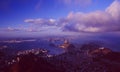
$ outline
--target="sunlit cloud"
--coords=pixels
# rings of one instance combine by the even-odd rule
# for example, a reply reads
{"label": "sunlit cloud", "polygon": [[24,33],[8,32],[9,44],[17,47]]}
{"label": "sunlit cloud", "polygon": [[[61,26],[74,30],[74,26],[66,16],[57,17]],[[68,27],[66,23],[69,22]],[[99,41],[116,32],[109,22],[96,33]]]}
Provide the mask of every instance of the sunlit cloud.
{"label": "sunlit cloud", "polygon": [[24,22],[33,24],[44,25],[51,25],[55,24],[56,20],[54,19],[45,19],[39,18],[37,19],[28,19],[24,20]]}
{"label": "sunlit cloud", "polygon": [[[58,30],[65,31],[80,32],[111,32],[120,31],[120,7],[119,9],[120,5],[120,1],[116,0],[118,1],[115,0],[112,4],[103,11],[98,10],[93,12],[88,13],[78,12],[70,12],[67,17],[56,20],[51,18],[52,19],[45,19],[41,18],[35,19],[28,19],[24,20],[24,22],[32,24],[32,27],[34,27],[34,29],[39,29],[45,26],[46,26],[50,27],[46,29],[50,30],[48,29],[52,27],[50,26],[57,26],[55,27],[60,29]],[[66,3],[70,3],[73,1],[71,0],[65,0]],[[80,0],[76,0],[74,1],[78,1]]]}
{"label": "sunlit cloud", "polygon": [[105,11],[96,11],[88,13],[77,12],[77,13],[72,12],[68,14],[67,18],[65,18],[65,20],[66,22],[63,21],[63,25],[64,25],[63,29],[66,30],[71,31],[75,31],[82,32],[80,31],[85,32],[103,32],[116,31],[120,31],[120,26],[119,28],[120,24],[120,7],[119,9],[120,5],[120,2],[118,1],[114,1],[108,8],[107,7]]}

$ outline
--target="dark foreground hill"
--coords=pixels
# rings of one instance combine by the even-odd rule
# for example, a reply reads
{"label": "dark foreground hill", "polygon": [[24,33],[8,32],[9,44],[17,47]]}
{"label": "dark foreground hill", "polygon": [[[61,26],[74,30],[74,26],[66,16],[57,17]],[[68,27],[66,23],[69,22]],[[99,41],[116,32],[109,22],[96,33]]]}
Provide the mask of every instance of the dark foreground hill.
{"label": "dark foreground hill", "polygon": [[50,57],[44,57],[46,58],[38,56],[31,53],[26,55],[19,56],[19,58],[18,62],[16,62],[3,68],[4,69],[0,72],[120,72],[120,52],[114,52],[108,48],[101,47],[92,45],[91,44],[87,44],[83,46],[78,50],[74,50],[69,52],[66,52],[62,54],[56,56]]}
{"label": "dark foreground hill", "polygon": [[48,61],[40,57],[38,57],[32,54],[28,54],[30,55],[25,55],[21,57],[20,56],[20,61],[16,63],[15,63],[9,67],[8,68],[6,71],[7,72],[64,72],[60,69],[55,69],[57,68],[53,65],[47,62]]}

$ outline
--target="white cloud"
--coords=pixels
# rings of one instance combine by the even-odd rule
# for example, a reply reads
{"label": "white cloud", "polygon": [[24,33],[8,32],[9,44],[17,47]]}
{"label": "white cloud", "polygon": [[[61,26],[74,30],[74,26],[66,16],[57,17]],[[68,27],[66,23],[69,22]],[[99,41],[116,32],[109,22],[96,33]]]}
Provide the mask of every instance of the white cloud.
{"label": "white cloud", "polygon": [[[37,30],[45,26],[50,26],[50,27],[46,29],[50,29],[52,26],[56,26],[56,28],[62,29],[64,31],[68,31],[83,32],[105,32],[116,31],[120,31],[120,1],[116,0],[118,1],[114,1],[109,7],[104,10],[106,11],[102,11],[98,10],[93,12],[87,13],[79,12],[73,13],[75,12],[70,12],[66,18],[58,19],[59,20],[51,19],[44,19],[40,18],[36,19],[27,19],[23,22],[30,23],[31,23],[34,30],[36,30],[37,28]],[[63,0],[66,2],[64,3],[71,3],[73,0]],[[76,1],[84,1],[82,0],[74,0],[74,1],[78,2]],[[62,0],[60,0],[62,1],[64,1]],[[88,0],[85,0],[86,1]]]}
{"label": "white cloud", "polygon": [[[120,29],[119,25],[120,27],[120,3],[119,1],[115,1],[104,11],[96,11],[88,13],[84,13],[80,12],[74,13],[72,12],[68,14],[67,18],[64,19],[62,23],[63,23],[64,27],[63,29],[66,30],[75,31],[82,32],[80,31],[89,32],[99,32],[114,31],[119,31]],[[67,24],[64,24],[65,23]]]}
{"label": "white cloud", "polygon": [[114,19],[118,20],[119,19],[120,21],[120,2],[117,0],[113,2],[106,10],[107,13],[111,14]]}
{"label": "white cloud", "polygon": [[57,21],[56,20],[51,18],[49,19],[38,18],[36,19],[28,19],[24,20],[24,22],[29,23],[30,23],[30,26],[26,29],[25,30],[29,32],[39,32],[41,31],[54,30],[52,29],[56,30],[57,28],[59,29],[59,27],[58,27],[57,26]]}
{"label": "white cloud", "polygon": [[28,19],[24,20],[24,22],[33,24],[44,25],[50,25],[55,24],[56,20],[54,19],[45,19],[39,18],[37,19]]}
{"label": "white cloud", "polygon": [[24,22],[29,23],[35,22],[34,21],[34,19],[27,19],[25,20],[24,21]]}

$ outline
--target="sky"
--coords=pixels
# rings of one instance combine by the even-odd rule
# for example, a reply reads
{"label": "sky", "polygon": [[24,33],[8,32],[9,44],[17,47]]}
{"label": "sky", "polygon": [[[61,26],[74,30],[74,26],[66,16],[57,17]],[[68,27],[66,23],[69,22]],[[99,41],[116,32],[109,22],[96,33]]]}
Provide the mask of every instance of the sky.
{"label": "sky", "polygon": [[71,35],[75,34],[76,35],[82,33],[98,33],[115,32],[119,33],[120,29],[120,0],[0,0],[0,37],[19,36],[35,36],[54,35]]}

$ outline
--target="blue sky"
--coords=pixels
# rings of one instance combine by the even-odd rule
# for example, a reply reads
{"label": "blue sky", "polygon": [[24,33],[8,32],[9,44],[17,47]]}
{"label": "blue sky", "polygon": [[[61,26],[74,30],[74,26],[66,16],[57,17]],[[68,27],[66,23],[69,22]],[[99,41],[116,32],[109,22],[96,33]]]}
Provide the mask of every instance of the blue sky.
{"label": "blue sky", "polygon": [[[119,25],[118,23],[120,15],[119,10],[120,12],[120,9],[118,9],[117,14],[116,11],[117,10],[112,10],[113,8],[111,7],[116,7],[113,9],[115,9],[120,8],[117,6],[120,6],[119,0],[0,0],[0,34],[4,36],[4,35],[11,34],[16,34],[20,31],[23,36],[25,34],[23,33],[28,33],[32,34],[33,32],[37,32],[38,34],[42,33],[47,34],[51,32],[52,33],[63,33],[67,31],[68,32],[98,32],[115,31],[119,31],[119,28],[113,27],[105,28],[109,25],[101,25],[101,22],[99,22],[96,20],[103,19],[104,23],[103,21],[102,24],[107,23],[105,24],[110,23],[112,26],[113,23],[117,24],[115,25]],[[93,16],[96,21],[96,22],[91,21],[90,18],[92,18]],[[114,20],[112,24],[111,24],[110,20]],[[101,15],[102,15],[106,16],[102,18]],[[104,31],[99,30],[102,28]],[[95,25],[91,23],[96,23],[96,25]],[[89,21],[84,21],[84,20],[88,20]],[[113,14],[115,13],[118,15]],[[116,20],[113,19],[117,18],[116,19]],[[107,18],[111,18],[111,19],[110,19]],[[9,30],[9,34],[8,32]],[[111,17],[112,16],[114,17]],[[88,24],[89,23],[91,24]]]}

